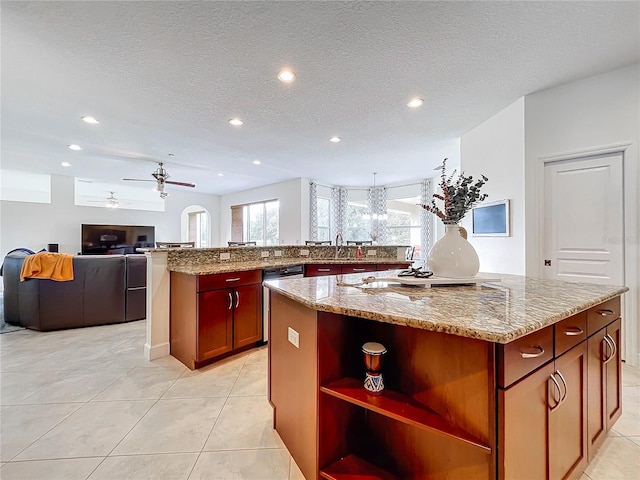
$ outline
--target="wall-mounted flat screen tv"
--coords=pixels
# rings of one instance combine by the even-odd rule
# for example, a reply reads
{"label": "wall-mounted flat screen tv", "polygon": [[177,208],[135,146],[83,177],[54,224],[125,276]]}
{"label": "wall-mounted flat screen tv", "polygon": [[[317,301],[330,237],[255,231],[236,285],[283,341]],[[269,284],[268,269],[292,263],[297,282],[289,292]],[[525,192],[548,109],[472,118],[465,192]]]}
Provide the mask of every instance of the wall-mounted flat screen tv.
{"label": "wall-mounted flat screen tv", "polygon": [[510,236],[510,216],[509,199],[483,204],[472,209],[472,236]]}
{"label": "wall-mounted flat screen tv", "polygon": [[153,248],[155,244],[155,226],[121,225],[110,225],[82,224],[82,243],[81,254],[86,255],[128,254],[137,253],[136,248]]}

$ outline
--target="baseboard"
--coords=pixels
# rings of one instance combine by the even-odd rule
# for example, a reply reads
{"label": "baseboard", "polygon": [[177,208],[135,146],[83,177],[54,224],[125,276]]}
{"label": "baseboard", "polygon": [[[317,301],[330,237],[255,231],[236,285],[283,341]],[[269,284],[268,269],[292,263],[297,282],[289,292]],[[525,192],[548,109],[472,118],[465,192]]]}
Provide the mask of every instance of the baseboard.
{"label": "baseboard", "polygon": [[152,347],[147,343],[145,343],[144,348],[144,352],[145,358],[149,361],[151,361],[170,355],[170,342],[166,342]]}

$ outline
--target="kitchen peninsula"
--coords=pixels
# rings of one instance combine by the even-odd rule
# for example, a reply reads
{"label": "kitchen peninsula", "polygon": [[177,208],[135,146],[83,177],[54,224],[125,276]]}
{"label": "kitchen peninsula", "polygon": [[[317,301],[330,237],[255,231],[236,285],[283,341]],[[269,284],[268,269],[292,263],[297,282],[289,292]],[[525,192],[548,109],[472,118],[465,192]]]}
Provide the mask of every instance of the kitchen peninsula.
{"label": "kitchen peninsula", "polygon": [[[469,286],[427,288],[380,281],[362,285],[363,274],[267,281],[270,292],[269,399],[274,408],[274,426],[307,479],[347,479],[359,474],[366,478],[509,479],[549,479],[578,478],[621,413],[620,296],[628,288],[573,283],[499,274],[500,282]],[[382,371],[386,389],[379,396],[368,394],[363,387],[364,363],[361,348],[365,342],[380,342],[387,350]],[[389,276],[378,272],[366,276]]]}

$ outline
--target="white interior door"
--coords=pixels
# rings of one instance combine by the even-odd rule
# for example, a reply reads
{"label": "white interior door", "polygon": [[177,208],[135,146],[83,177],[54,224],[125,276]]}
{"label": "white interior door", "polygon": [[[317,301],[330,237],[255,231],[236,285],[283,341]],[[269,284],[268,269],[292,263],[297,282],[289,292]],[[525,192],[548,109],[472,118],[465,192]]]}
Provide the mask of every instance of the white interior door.
{"label": "white interior door", "polygon": [[559,280],[617,285],[624,285],[624,251],[623,170],[622,153],[597,156],[592,156],[545,164],[544,259],[545,277]]}

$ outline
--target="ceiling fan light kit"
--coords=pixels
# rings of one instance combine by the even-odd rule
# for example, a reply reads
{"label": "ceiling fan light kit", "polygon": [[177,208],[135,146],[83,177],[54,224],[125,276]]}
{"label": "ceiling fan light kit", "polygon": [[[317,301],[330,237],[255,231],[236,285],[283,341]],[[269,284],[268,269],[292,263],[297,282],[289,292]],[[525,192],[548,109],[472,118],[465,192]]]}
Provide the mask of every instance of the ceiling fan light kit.
{"label": "ceiling fan light kit", "polygon": [[193,188],[196,186],[194,183],[186,182],[169,181],[170,176],[164,167],[164,165],[162,162],[158,162],[158,168],[150,175],[156,180],[144,179],[123,178],[123,181],[153,181],[157,182],[156,190],[160,193],[160,198],[165,199],[169,194],[163,190],[166,183],[168,184]]}

